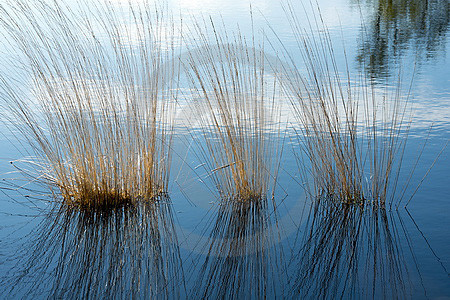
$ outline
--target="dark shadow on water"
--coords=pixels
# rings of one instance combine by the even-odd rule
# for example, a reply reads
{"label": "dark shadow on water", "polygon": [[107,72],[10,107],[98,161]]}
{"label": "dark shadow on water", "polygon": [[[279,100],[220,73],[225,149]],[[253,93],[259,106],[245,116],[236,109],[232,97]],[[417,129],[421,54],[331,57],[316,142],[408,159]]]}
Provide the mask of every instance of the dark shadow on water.
{"label": "dark shadow on water", "polygon": [[398,212],[389,212],[383,208],[370,206],[365,208],[357,205],[345,205],[324,197],[316,202],[311,208],[299,253],[293,260],[291,267],[295,279],[293,283],[292,296],[303,298],[354,298],[358,299],[375,298],[410,298],[412,291],[410,272],[407,267],[406,256],[416,261],[408,236],[403,226],[403,222]]}
{"label": "dark shadow on water", "polygon": [[368,5],[374,5],[374,12],[370,20],[365,20],[365,27],[363,31],[358,53],[356,59],[360,66],[365,68],[370,78],[375,79],[382,79],[392,75],[390,66],[398,63],[410,47],[414,52],[415,58],[420,65],[425,60],[431,59],[441,52],[445,53],[446,36],[450,23],[450,3],[446,0],[360,0],[357,2],[364,2]]}
{"label": "dark shadow on water", "polygon": [[283,292],[283,281],[286,277],[283,273],[283,255],[278,246],[278,236],[273,216],[269,211],[267,198],[248,201],[225,201],[219,208],[216,221],[211,226],[211,230],[209,238],[204,246],[206,256],[201,258],[200,270],[192,291],[192,297],[196,299],[204,298],[220,299],[227,298],[250,299],[261,299],[278,295]]}
{"label": "dark shadow on water", "polygon": [[1,283],[11,297],[84,298],[166,298],[170,296],[179,298],[185,289],[183,272],[174,225],[170,199],[164,198],[154,203],[146,203],[92,211],[69,208],[62,206],[55,207],[29,236],[28,240],[18,253],[9,258],[15,262],[15,266],[11,269]]}

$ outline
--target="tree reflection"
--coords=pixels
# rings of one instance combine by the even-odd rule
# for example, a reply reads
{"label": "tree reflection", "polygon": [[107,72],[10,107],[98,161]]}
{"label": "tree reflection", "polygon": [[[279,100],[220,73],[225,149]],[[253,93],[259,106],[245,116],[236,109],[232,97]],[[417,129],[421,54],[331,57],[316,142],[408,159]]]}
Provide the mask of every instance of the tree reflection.
{"label": "tree reflection", "polygon": [[413,49],[418,60],[433,58],[438,53],[444,49],[445,45],[445,36],[449,25],[450,15],[450,3],[446,0],[369,0],[365,0],[366,2],[373,3],[375,10],[373,17],[365,26],[367,26],[362,33],[362,40],[357,59],[361,67],[364,67],[372,79],[377,79],[389,77],[389,64],[398,62],[410,46]]}
{"label": "tree reflection", "polygon": [[283,277],[281,273],[282,255],[276,246],[274,233],[266,199],[257,199],[249,201],[226,201],[220,205],[217,217],[206,246],[206,257],[202,265],[192,295],[196,298],[214,298],[263,299],[275,294],[279,294]]}
{"label": "tree reflection", "polygon": [[8,294],[32,297],[46,295],[50,298],[158,298],[171,296],[179,297],[184,280],[182,267],[169,199],[161,199],[155,203],[125,206],[93,211],[62,207],[55,208],[32,235],[36,235],[32,240],[31,247],[24,247],[23,253],[15,257],[17,263],[5,285],[11,287]]}
{"label": "tree reflection", "polygon": [[408,238],[406,231],[401,236],[396,224],[403,224],[401,218],[397,213],[387,212],[384,208],[378,207],[365,208],[360,206],[337,203],[330,199],[320,199],[312,208],[309,216],[303,242],[296,260],[293,265],[296,276],[293,292],[294,296],[321,298],[402,298],[410,296],[411,282],[407,268],[404,249],[401,245],[405,245],[401,239]]}

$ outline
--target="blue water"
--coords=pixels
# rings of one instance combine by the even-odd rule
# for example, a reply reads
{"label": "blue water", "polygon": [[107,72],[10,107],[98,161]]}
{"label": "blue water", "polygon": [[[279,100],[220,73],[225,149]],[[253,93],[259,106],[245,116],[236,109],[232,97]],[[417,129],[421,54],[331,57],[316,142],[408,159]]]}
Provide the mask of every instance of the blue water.
{"label": "blue water", "polygon": [[[349,74],[362,74],[382,89],[386,85],[395,86],[400,73],[405,91],[409,88],[413,113],[399,186],[403,187],[425,142],[425,146],[400,207],[374,210],[337,205],[326,199],[308,199],[301,184],[295,156],[298,146],[291,127],[293,120],[283,119],[283,136],[275,136],[283,151],[274,198],[255,203],[222,204],[201,158],[195,154],[196,127],[176,130],[169,196],[154,204],[131,209],[120,208],[107,214],[94,214],[63,211],[52,203],[47,188],[20,176],[8,161],[24,158],[27,152],[1,123],[0,173],[2,181],[0,199],[0,298],[83,298],[87,297],[220,298],[381,298],[450,299],[450,148],[445,146],[450,137],[450,42],[449,36],[450,5],[448,1],[320,0],[318,4],[324,21],[334,42],[337,65],[344,73],[348,62]],[[280,40],[298,63],[297,45],[281,3],[277,1],[259,0],[249,1],[174,0],[169,2],[170,11],[183,17],[183,26],[190,27],[192,17],[221,19],[230,32],[238,26],[243,35],[251,37],[253,30],[273,41]],[[292,1],[302,26],[308,26],[307,17],[311,10],[309,1]],[[0,53],[3,61],[17,55],[4,44]],[[275,43],[274,49],[266,44],[265,51],[272,56],[280,45]],[[187,97],[181,104],[181,112],[190,105]],[[182,75],[181,88],[189,88]],[[185,117],[179,112],[177,119]]]}

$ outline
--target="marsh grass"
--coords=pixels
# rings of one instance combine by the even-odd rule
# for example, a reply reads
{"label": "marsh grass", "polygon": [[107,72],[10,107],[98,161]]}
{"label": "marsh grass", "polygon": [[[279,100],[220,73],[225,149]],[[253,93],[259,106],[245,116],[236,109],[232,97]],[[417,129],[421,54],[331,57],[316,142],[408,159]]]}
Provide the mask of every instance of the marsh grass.
{"label": "marsh grass", "polygon": [[[293,31],[303,66],[294,65],[286,73],[285,85],[290,94],[296,122],[298,143],[301,150],[299,156],[299,166],[304,182],[308,182],[312,178],[313,184],[306,184],[307,191],[314,196],[326,196],[341,202],[362,204],[371,203],[378,205],[392,204],[396,199],[396,191],[411,120],[409,101],[409,92],[404,93],[399,76],[397,85],[381,87],[370,81],[362,74],[353,79],[346,64],[344,68],[345,72],[341,72],[335,57],[335,47],[319,11],[308,19],[309,28],[302,27],[294,8],[288,4],[285,9]],[[343,55],[347,65],[345,49]],[[288,55],[290,60],[294,62],[293,57]]]}
{"label": "marsh grass", "polygon": [[198,155],[203,161],[208,174],[213,180],[222,198],[243,201],[259,199],[274,191],[281,148],[280,138],[279,107],[275,101],[278,85],[276,77],[265,69],[264,45],[256,41],[255,32],[248,40],[238,31],[232,34],[212,20],[208,21],[203,20],[191,29],[188,36],[190,48],[184,64],[192,89],[194,114],[191,118],[190,125],[200,126],[201,134],[194,137],[199,147]]}
{"label": "marsh grass", "polygon": [[137,3],[126,2],[112,3],[100,0],[91,4],[89,12],[81,0],[71,7],[63,1],[28,1],[17,0],[0,5],[0,24],[14,50],[19,52],[22,59],[14,64],[22,71],[16,79],[4,70],[0,78],[2,118],[9,126],[14,134],[20,136],[24,142],[31,146],[30,174],[35,174],[36,178],[58,189],[65,203],[86,207],[109,206],[142,200],[148,201],[166,193],[171,159],[170,147],[173,121],[173,100],[177,96],[170,77],[177,67],[173,58],[176,45],[173,22],[163,5],[152,5],[148,0]]}

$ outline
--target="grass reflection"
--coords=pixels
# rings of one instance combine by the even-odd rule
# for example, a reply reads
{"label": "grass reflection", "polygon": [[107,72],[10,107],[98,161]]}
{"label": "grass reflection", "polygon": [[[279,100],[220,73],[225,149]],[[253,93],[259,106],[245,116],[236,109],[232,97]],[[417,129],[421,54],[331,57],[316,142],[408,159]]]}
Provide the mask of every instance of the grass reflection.
{"label": "grass reflection", "polygon": [[195,298],[245,298],[262,299],[274,294],[280,294],[283,281],[282,267],[283,257],[279,249],[275,246],[278,242],[276,232],[272,229],[273,223],[271,218],[267,200],[251,201],[242,202],[230,200],[220,206],[215,223],[211,225],[211,234],[205,246],[207,255],[201,267],[192,293]]}
{"label": "grass reflection", "polygon": [[410,246],[408,234],[404,229],[402,220],[398,212],[394,213],[368,205],[364,207],[339,203],[323,196],[315,202],[311,208],[303,238],[300,250],[294,264],[296,278],[292,292],[295,296],[321,298],[402,298],[411,296],[411,284],[406,256],[409,252],[414,259],[414,253],[410,247],[408,253],[405,244]]}
{"label": "grass reflection", "polygon": [[38,297],[46,294],[51,298],[144,298],[179,296],[184,286],[184,277],[173,220],[170,199],[161,198],[156,203],[124,206],[99,210],[80,210],[62,206],[54,210],[30,235],[30,239],[20,254],[13,257],[16,262],[15,266],[10,272],[9,278],[2,283],[9,288],[8,295],[17,296]]}

